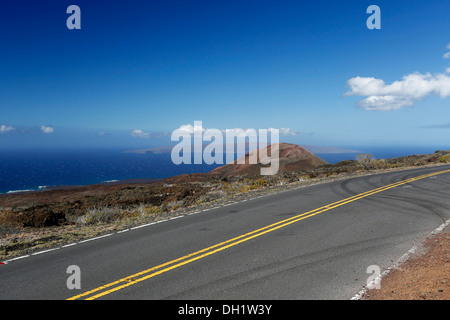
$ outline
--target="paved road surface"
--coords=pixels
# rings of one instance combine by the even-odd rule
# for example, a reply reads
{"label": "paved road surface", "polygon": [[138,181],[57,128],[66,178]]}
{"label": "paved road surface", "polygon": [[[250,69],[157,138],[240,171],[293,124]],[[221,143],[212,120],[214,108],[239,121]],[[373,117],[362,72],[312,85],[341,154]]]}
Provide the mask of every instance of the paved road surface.
{"label": "paved road surface", "polygon": [[[450,165],[354,178],[296,189],[190,215],[89,241],[9,262],[0,266],[0,299],[192,299],[350,299],[365,285],[368,277],[367,267],[375,265],[385,269],[406,252],[419,240],[450,218]],[[80,267],[81,289],[67,289],[67,268],[72,265]]]}

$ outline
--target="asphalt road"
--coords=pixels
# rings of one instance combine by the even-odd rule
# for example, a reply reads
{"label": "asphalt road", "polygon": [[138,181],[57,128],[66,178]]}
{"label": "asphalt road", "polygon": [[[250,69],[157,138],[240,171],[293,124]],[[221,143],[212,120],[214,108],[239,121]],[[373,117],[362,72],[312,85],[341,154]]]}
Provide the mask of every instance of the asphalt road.
{"label": "asphalt road", "polygon": [[[19,259],[0,266],[0,299],[163,299],[350,299],[364,286],[371,273],[367,273],[367,268],[374,265],[382,269],[388,267],[406,252],[419,240],[450,218],[450,166],[440,166],[354,178],[301,188],[238,203],[119,233]],[[67,272],[68,266],[79,266],[81,289],[68,289],[66,280],[73,275]]]}

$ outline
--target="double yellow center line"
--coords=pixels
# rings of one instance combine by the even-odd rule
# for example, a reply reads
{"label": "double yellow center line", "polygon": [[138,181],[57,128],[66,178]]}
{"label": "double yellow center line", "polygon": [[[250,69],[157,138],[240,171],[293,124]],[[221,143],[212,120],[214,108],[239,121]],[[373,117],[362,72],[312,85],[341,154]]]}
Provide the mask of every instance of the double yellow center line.
{"label": "double yellow center line", "polygon": [[121,279],[69,298],[68,300],[74,300],[84,298],[87,300],[93,300],[125,288],[174,269],[232,247],[289,225],[316,215],[372,195],[409,183],[426,178],[450,172],[450,170],[444,170],[404,180],[365,192],[321,207],[292,217],[269,225],[217,244],[189,254],[131,275]]}

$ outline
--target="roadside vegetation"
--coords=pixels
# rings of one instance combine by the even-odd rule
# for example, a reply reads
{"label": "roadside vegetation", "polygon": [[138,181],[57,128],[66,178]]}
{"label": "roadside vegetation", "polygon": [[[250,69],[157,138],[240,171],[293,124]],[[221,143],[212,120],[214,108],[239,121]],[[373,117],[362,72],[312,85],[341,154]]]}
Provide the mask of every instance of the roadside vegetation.
{"label": "roadside vegetation", "polygon": [[6,207],[0,203],[0,261],[22,254],[91,237],[145,223],[156,221],[237,201],[290,188],[380,172],[425,166],[434,166],[450,163],[450,151],[437,151],[433,154],[408,156],[391,159],[376,159],[370,154],[358,154],[354,160],[346,160],[333,165],[325,165],[311,171],[283,172],[275,176],[237,177],[220,178],[174,184],[154,185],[127,185],[110,193],[96,196],[86,194],[75,199],[36,204],[31,204],[27,206],[16,204]]}

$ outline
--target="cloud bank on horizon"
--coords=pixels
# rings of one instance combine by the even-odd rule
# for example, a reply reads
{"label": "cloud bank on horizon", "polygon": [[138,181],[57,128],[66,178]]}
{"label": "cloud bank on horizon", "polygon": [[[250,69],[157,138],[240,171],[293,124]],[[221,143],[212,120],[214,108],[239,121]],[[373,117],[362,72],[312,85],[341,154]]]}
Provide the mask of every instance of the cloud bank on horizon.
{"label": "cloud bank on horizon", "polygon": [[[416,72],[403,76],[402,80],[387,84],[381,79],[377,79],[373,77],[353,77],[346,82],[350,90],[343,95],[348,96],[365,96],[367,97],[357,103],[361,109],[370,111],[374,110],[383,111],[390,111],[412,106],[417,102],[432,94],[438,95],[442,98],[450,97],[450,78],[446,73],[450,73],[450,68],[446,68],[445,73],[441,73],[432,74],[428,72],[424,74]],[[450,58],[450,52],[448,52],[442,57]],[[450,51],[450,43],[446,46]]]}
{"label": "cloud bank on horizon", "polygon": [[5,133],[10,132],[15,130],[15,128],[11,126],[3,124],[1,125],[0,126],[0,133]]}
{"label": "cloud bank on horizon", "polygon": [[38,128],[23,127],[18,129],[17,128],[10,125],[5,124],[1,124],[0,127],[0,134],[13,133],[20,133],[18,134],[27,133],[34,133],[38,132],[42,133],[47,134],[53,133],[55,130],[52,126],[44,125],[42,125]]}
{"label": "cloud bank on horizon", "polygon": [[[162,136],[160,135],[167,136],[171,134],[167,132],[153,133],[147,132],[140,129],[135,129],[130,132],[130,135],[135,138],[149,139],[150,137],[155,136]],[[190,124],[185,124],[187,125],[182,125],[175,130],[181,133],[192,134],[195,132],[200,131],[203,133],[207,130],[204,126],[194,126]],[[301,132],[294,130],[290,128],[283,127],[278,129],[281,136],[296,136],[302,133]],[[238,135],[246,136],[250,133],[249,129],[234,128],[232,129],[219,129],[220,132],[224,133],[228,130],[232,130]],[[267,128],[268,131],[274,130],[276,128]],[[103,136],[103,132],[98,134]]]}
{"label": "cloud bank on horizon", "polygon": [[[180,132],[184,132],[188,134],[193,134],[195,130],[196,131],[198,130],[204,132],[205,132],[207,128],[194,126],[190,124],[186,124],[188,125],[181,125],[177,130]],[[269,131],[273,130],[278,129],[281,136],[295,136],[301,133],[297,131],[290,128],[280,127],[282,128],[270,128],[266,129]],[[226,129],[228,130],[232,130],[239,134],[246,135],[248,134],[250,129],[235,128],[231,129]],[[227,130],[222,129],[218,129],[222,132],[224,132]]]}

